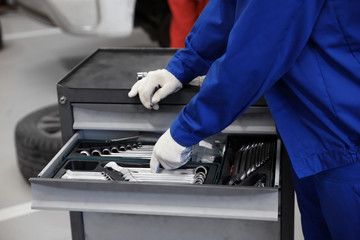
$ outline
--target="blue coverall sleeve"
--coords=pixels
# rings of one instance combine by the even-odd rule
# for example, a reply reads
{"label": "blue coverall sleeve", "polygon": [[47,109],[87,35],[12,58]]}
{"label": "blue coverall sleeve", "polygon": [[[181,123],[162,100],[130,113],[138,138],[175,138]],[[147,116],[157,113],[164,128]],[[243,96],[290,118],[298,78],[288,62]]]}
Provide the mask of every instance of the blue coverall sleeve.
{"label": "blue coverall sleeve", "polygon": [[[171,126],[172,137],[180,144],[184,146],[190,146],[211,135],[219,132],[229,125],[268,89],[290,69],[308,41],[315,23],[324,4],[324,0],[237,0],[235,8],[235,20],[228,38],[224,38],[227,47],[225,53],[212,64],[199,92],[180,113]],[[174,56],[184,62],[192,62],[192,55],[179,53]],[[207,36],[197,36],[197,44],[213,41]],[[222,6],[226,1],[212,1]],[[218,16],[207,16],[209,21]],[[202,19],[201,24],[207,24],[207,19]],[[194,50],[188,48],[185,52]]]}
{"label": "blue coverall sleeve", "polygon": [[184,84],[189,82],[196,77],[205,75],[214,61],[224,54],[226,47],[229,34],[234,22],[235,16],[235,12],[236,0],[211,0],[207,5],[193,27],[185,41],[185,48],[179,51],[170,61],[166,68]]}

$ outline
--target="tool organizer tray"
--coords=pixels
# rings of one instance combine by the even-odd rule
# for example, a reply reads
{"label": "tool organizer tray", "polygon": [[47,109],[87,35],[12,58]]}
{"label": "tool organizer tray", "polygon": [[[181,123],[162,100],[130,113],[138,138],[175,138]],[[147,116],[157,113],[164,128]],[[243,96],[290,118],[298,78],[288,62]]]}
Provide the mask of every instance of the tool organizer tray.
{"label": "tool organizer tray", "polygon": [[[152,149],[146,150],[147,154],[142,158],[138,158],[135,154],[139,154],[139,150],[145,147],[153,147],[154,143],[130,141],[115,142],[109,141],[98,141],[80,140],[70,152],[64,156],[64,160],[59,169],[53,177],[56,179],[60,179],[68,173],[73,174],[78,174],[80,180],[88,176],[87,180],[99,180],[122,181],[127,181],[122,174],[106,167],[107,163],[114,163],[123,168],[130,168],[149,169],[149,163]],[[179,169],[186,169],[194,170],[200,167],[205,169],[206,173],[205,180],[199,184],[217,184],[220,170],[220,163],[216,162],[212,163],[206,163],[194,162],[190,160],[190,161]],[[104,177],[103,179],[99,178],[94,173],[102,173]],[[117,154],[125,154],[125,156],[117,156]],[[77,179],[75,175],[73,178],[67,178],[70,179]],[[177,169],[170,172],[176,173]],[[161,183],[167,183],[165,180]],[[148,183],[152,181],[144,181]],[[150,156],[145,156],[149,154]]]}
{"label": "tool organizer tray", "polygon": [[[206,179],[200,184],[212,184],[241,186],[274,187],[276,151],[276,136],[252,135],[229,135],[226,139],[224,145],[226,150],[222,158],[217,158],[214,163],[209,163],[190,161],[179,169],[194,169],[201,166],[206,167]],[[149,168],[149,163],[154,142],[121,141],[119,142],[110,141],[84,140],[79,140],[75,146],[69,153],[64,156],[64,160],[59,169],[52,178],[61,178],[68,173],[71,174],[79,174],[84,179],[85,172],[91,175],[88,180],[101,180],[128,181],[122,174],[106,167],[106,164],[113,162],[119,166],[125,168]],[[106,177],[102,179],[95,177],[92,173],[101,173]],[[138,151],[147,147],[149,150]],[[146,151],[144,157],[138,154],[142,154]]]}
{"label": "tool organizer tray", "polygon": [[222,166],[219,184],[225,185],[244,186],[267,187],[274,187],[275,183],[276,164],[277,150],[277,137],[274,135],[238,135],[229,135],[227,141],[226,150],[222,164]]}

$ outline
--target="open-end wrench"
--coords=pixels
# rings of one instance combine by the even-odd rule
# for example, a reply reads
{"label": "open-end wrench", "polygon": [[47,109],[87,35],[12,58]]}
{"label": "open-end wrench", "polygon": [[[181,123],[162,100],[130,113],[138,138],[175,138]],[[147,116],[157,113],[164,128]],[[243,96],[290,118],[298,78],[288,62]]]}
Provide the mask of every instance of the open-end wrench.
{"label": "open-end wrench", "polygon": [[250,172],[249,174],[253,172],[255,171],[256,167],[255,168],[256,163],[257,153],[258,143],[254,143],[252,146],[251,153],[251,159],[249,168],[249,172]]}
{"label": "open-end wrench", "polygon": [[93,172],[75,171],[67,170],[65,174],[60,178],[65,179],[69,179],[86,180],[112,180],[110,176],[103,172]]}
{"label": "open-end wrench", "polygon": [[244,151],[247,151],[247,156],[246,160],[245,169],[246,176],[249,176],[251,172],[251,164],[253,156],[253,152],[254,144],[249,144],[251,145],[247,145],[250,146]]}
{"label": "open-end wrench", "polygon": [[104,148],[103,151],[104,154],[104,150],[105,150],[111,154],[112,153],[117,153],[127,151],[134,151],[138,152],[147,151],[152,151],[154,147],[153,145],[145,145],[141,147],[133,147],[130,145],[122,145],[118,147],[114,146],[109,149],[110,148]]}
{"label": "open-end wrench", "polygon": [[260,165],[264,164],[266,160],[266,147],[267,143],[265,142],[262,147],[261,154],[261,160]]}
{"label": "open-end wrench", "polygon": [[261,166],[262,152],[263,147],[264,143],[262,142],[261,141],[258,145],[257,152],[256,163],[255,167],[257,168]]}
{"label": "open-end wrench", "polygon": [[90,156],[109,157],[118,157],[131,158],[146,159],[150,159],[152,155],[152,151],[144,152],[123,152],[108,154],[102,154],[100,150],[93,150],[91,153],[85,150],[84,150],[79,153],[82,155]]}
{"label": "open-end wrench", "polygon": [[245,164],[244,157],[246,153],[245,151],[247,148],[247,146],[243,145],[235,154],[234,161],[230,178],[228,182],[228,185],[233,185],[237,184],[241,182],[244,174],[244,166]]}
{"label": "open-end wrench", "polygon": [[148,180],[159,180],[166,181],[170,180],[181,181],[188,181],[192,180],[195,183],[200,183],[200,184],[204,182],[207,174],[207,169],[203,166],[199,166],[194,169],[188,169],[166,170],[161,170],[161,173],[151,173],[150,168],[125,168],[118,165],[114,162],[109,162],[103,167],[114,170],[120,173],[124,176],[126,180],[135,179],[147,181]]}
{"label": "open-end wrench", "polygon": [[197,182],[193,179],[194,180],[168,180],[164,181],[163,179],[153,179],[145,180],[141,180],[134,178],[127,178],[129,179],[125,179],[131,182],[149,182],[170,183],[187,184],[200,184],[202,183]]}
{"label": "open-end wrench", "polygon": [[202,172],[200,171],[196,173],[178,174],[180,173],[174,174],[174,172],[168,171],[168,173],[153,173],[149,172],[143,173],[145,172],[140,173],[135,171],[129,171],[131,170],[127,171],[123,174],[125,178],[130,175],[140,180],[158,179],[169,180],[173,179],[174,180],[194,180],[194,179],[202,183],[205,181],[206,177],[206,172]]}
{"label": "open-end wrench", "polygon": [[[204,172],[205,175],[207,175],[207,171],[206,167],[203,166],[199,166],[194,169],[176,169],[174,170],[160,169],[158,173],[155,174],[162,174],[164,173],[176,175],[193,174],[195,173]],[[127,168],[119,166],[117,163],[112,161],[113,162],[109,162],[103,167],[107,168],[112,169],[116,171],[121,172],[122,169],[127,169],[132,172],[139,173],[151,173],[151,169],[149,168],[134,168],[136,167],[130,168],[132,167]]]}
{"label": "open-end wrench", "polygon": [[202,183],[205,181],[204,180],[202,176],[183,176],[169,175],[165,176],[161,174],[149,175],[137,175],[129,172],[125,174],[123,174],[123,179],[131,181],[129,180],[135,181],[133,180],[142,181],[157,181],[170,182],[168,181],[174,182],[172,181],[179,182],[183,182],[196,183],[194,182]]}
{"label": "open-end wrench", "polygon": [[178,179],[181,178],[185,178],[194,179],[196,174],[190,174],[182,175],[176,174],[178,175],[173,174],[163,173],[160,174],[156,173],[150,173],[152,172],[146,173],[139,173],[133,172],[128,169],[125,168],[121,170],[121,175],[122,173],[125,177],[130,175],[135,177],[148,178],[156,178],[154,177],[163,178],[174,178]]}
{"label": "open-end wrench", "polygon": [[269,141],[267,144],[266,156],[266,160],[265,161],[269,160],[270,158],[271,143]]}
{"label": "open-end wrench", "polygon": [[202,179],[195,179],[194,176],[186,176],[188,175],[183,176],[169,175],[158,174],[138,175],[135,174],[130,172],[131,171],[126,171],[122,170],[123,178],[126,180],[131,181],[150,182],[148,181],[170,182],[189,183],[195,183],[196,181],[201,181],[201,183],[204,183]]}

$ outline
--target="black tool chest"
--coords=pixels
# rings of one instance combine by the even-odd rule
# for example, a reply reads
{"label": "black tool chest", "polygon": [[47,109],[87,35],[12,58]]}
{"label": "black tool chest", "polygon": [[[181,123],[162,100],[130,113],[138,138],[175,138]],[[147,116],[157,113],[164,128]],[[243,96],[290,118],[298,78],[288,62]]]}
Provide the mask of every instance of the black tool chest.
{"label": "black tool chest", "polygon": [[192,159],[183,167],[172,172],[162,170],[161,177],[148,174],[149,162],[152,148],[159,136],[168,129],[178,113],[198,91],[198,87],[186,86],[180,91],[163,100],[158,111],[145,109],[137,98],[128,98],[127,94],[136,80],[136,72],[144,72],[164,68],[175,52],[171,49],[99,49],[83,61],[58,83],[58,96],[64,146],[36,178],[30,179],[33,196],[33,208],[38,209],[61,210],[70,212],[72,235],[73,239],[81,240],[86,239],[216,239],[293,239],[293,217],[294,199],[287,154],[278,135],[270,113],[264,100],[260,99],[232,124],[220,133],[202,141],[192,148]]}

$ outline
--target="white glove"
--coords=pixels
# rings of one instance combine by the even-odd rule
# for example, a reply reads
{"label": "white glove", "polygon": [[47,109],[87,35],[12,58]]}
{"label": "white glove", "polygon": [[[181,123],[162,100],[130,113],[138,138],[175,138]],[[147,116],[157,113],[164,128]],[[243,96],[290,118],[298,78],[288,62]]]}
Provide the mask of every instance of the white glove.
{"label": "white glove", "polygon": [[200,87],[201,87],[206,76],[207,75],[202,75],[204,76],[199,76],[195,78],[190,82],[188,84],[193,86]]}
{"label": "white glove", "polygon": [[159,108],[158,102],[169,95],[176,92],[182,88],[182,84],[175,76],[165,69],[159,69],[161,70],[152,71],[148,72],[147,76],[140,80],[135,83],[132,88],[128,94],[129,97],[133,97],[139,94],[139,98],[142,103],[147,109],[151,109],[158,110]]}
{"label": "white glove", "polygon": [[175,169],[180,167],[184,165],[190,159],[191,155],[191,147],[184,147],[178,144],[172,137],[170,133],[170,129],[168,129],[158,140],[154,147],[150,163],[150,167],[152,172],[158,172],[161,164],[163,168],[168,169]]}

